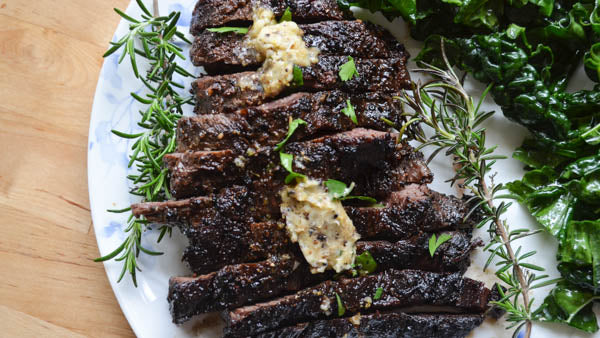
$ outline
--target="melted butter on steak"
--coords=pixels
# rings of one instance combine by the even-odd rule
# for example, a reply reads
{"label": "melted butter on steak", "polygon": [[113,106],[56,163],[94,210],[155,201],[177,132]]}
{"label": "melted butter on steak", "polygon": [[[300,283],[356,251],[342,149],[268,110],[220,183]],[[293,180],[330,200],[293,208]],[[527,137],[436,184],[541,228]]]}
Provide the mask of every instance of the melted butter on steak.
{"label": "melted butter on steak", "polygon": [[315,48],[308,48],[302,38],[304,33],[295,22],[289,21],[277,23],[274,13],[269,9],[258,7],[253,11],[253,24],[246,35],[243,53],[256,53],[263,64],[257,73],[241,78],[237,85],[243,89],[256,89],[261,87],[268,96],[277,96],[293,79],[293,69],[294,65],[305,67],[318,62],[319,49]]}
{"label": "melted butter on steak", "polygon": [[356,242],[360,237],[340,201],[332,198],[325,187],[319,181],[307,179],[294,186],[285,186],[280,193],[282,198],[281,211],[285,218],[287,230],[292,242],[298,242],[306,261],[310,264],[312,273],[321,273],[332,267],[337,273],[351,268],[356,256]]}

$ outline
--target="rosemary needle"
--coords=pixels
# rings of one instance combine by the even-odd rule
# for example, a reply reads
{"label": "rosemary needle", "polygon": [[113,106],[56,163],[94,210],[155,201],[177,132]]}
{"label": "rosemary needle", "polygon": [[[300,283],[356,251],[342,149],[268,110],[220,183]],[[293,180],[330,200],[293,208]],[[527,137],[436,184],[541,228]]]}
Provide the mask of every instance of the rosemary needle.
{"label": "rosemary needle", "polygon": [[[139,133],[129,134],[113,129],[113,134],[133,141],[128,167],[137,169],[138,173],[126,176],[135,185],[129,193],[143,197],[145,201],[159,201],[170,199],[168,175],[167,169],[163,167],[163,157],[175,150],[177,121],[183,114],[182,106],[192,103],[192,97],[182,97],[178,92],[181,86],[173,81],[173,75],[177,73],[185,77],[193,77],[190,73],[177,64],[177,59],[185,59],[179,46],[173,43],[173,39],[178,38],[190,44],[182,32],[177,31],[177,23],[180,17],[180,12],[173,12],[166,16],[158,16],[156,2],[154,2],[154,17],[140,0],[135,0],[142,11],[141,20],[131,17],[116,8],[115,12],[130,23],[129,32],[115,42],[111,42],[111,46],[104,55],[105,58],[122,49],[119,63],[129,56],[134,74],[145,86],[151,92],[144,97],[131,92],[132,97],[146,108],[140,112],[138,126],[143,130]],[[149,255],[159,255],[163,253],[148,250],[141,245],[141,239],[147,226],[147,221],[142,218],[137,218],[130,214],[125,231],[127,236],[123,243],[112,252],[95,260],[99,262],[114,259],[124,264],[118,281],[122,280],[126,273],[130,275],[133,282],[137,287],[136,272],[141,271],[136,260],[142,252]],[[160,229],[159,243],[166,234],[171,235],[172,228],[163,225]],[[148,62],[148,71],[142,76],[138,62],[141,58]],[[128,212],[130,207],[119,210],[108,210],[115,213]],[[141,43],[142,49],[134,48]]]}
{"label": "rosemary needle", "polygon": [[[464,88],[462,81],[453,70],[446,57],[442,40],[442,57],[446,64],[446,70],[426,64],[416,71],[433,77],[428,82],[415,84],[412,93],[404,93],[400,100],[414,110],[414,114],[407,116],[407,121],[402,128],[408,136],[422,143],[419,149],[430,146],[435,148],[429,160],[441,152],[454,159],[455,176],[450,180],[451,184],[459,183],[473,195],[468,201],[472,208],[465,218],[478,214],[482,217],[477,227],[489,226],[487,230],[491,239],[485,250],[490,254],[484,269],[487,269],[495,259],[498,267],[495,274],[503,283],[503,287],[497,285],[501,299],[493,303],[508,313],[507,320],[510,324],[506,329],[515,328],[515,336],[525,326],[525,337],[529,337],[531,333],[532,321],[536,319],[536,313],[532,309],[533,300],[529,296],[529,290],[554,283],[559,280],[548,280],[547,275],[536,275],[533,271],[544,271],[543,268],[523,261],[535,255],[536,251],[521,252],[522,247],[514,248],[514,240],[539,233],[525,229],[510,229],[506,220],[502,217],[511,204],[503,201],[496,205],[496,201],[504,197],[499,194],[505,187],[501,184],[496,184],[493,179],[492,168],[496,161],[506,157],[494,154],[496,146],[487,147],[485,129],[478,126],[493,114],[481,110],[481,104],[491,87],[487,88],[477,104]],[[433,130],[433,135],[428,138],[421,127],[426,126]]]}

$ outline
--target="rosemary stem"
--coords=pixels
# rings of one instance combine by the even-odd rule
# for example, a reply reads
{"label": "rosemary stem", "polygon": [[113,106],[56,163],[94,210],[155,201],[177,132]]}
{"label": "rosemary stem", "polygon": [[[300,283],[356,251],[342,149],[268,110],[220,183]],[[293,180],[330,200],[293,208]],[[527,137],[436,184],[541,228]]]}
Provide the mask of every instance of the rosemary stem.
{"label": "rosemary stem", "polygon": [[153,13],[155,18],[159,17],[160,15],[159,16],[159,11],[158,0],[153,0]]}
{"label": "rosemary stem", "polygon": [[[517,276],[517,278],[521,287],[521,292],[523,300],[523,306],[528,314],[530,309],[529,298],[529,288],[524,275],[523,271],[519,265],[511,245],[505,228],[502,222],[498,217],[494,217],[494,221],[496,225],[496,233],[501,237],[510,259],[513,264],[513,268]],[[489,208],[493,210],[494,209],[493,198],[489,190],[485,177],[480,176],[479,179],[483,192]],[[526,329],[524,338],[530,338],[532,327],[532,322],[529,317],[526,321]]]}

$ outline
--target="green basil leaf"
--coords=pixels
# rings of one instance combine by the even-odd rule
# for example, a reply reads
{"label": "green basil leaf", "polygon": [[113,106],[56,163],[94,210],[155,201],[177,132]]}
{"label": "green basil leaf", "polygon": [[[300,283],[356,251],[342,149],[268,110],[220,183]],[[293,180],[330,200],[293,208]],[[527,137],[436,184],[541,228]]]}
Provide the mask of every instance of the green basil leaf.
{"label": "green basil leaf", "polygon": [[350,118],[352,122],[356,125],[358,125],[357,117],[355,111],[355,110],[349,99],[347,99],[346,102],[346,107],[342,109],[342,113]]}
{"label": "green basil leaf", "polygon": [[239,34],[247,34],[249,29],[250,28],[240,27],[219,27],[217,28],[208,28],[207,31],[219,33],[224,33],[233,32]]}
{"label": "green basil leaf", "polygon": [[307,122],[301,119],[294,119],[294,120],[290,122],[287,135],[286,136],[282,141],[275,146],[275,151],[280,151],[288,141],[293,134],[300,125],[307,125]]}
{"label": "green basil leaf", "polygon": [[280,152],[280,161],[282,165],[289,173],[286,177],[285,180],[285,184],[289,184],[293,181],[297,179],[306,179],[306,176],[295,172],[293,170],[293,162],[294,156],[286,153]]}
{"label": "green basil leaf", "polygon": [[335,293],[336,297],[338,312],[338,316],[341,317],[345,314],[345,310],[346,311],[341,299],[341,298],[337,292]]}
{"label": "green basil leaf", "polygon": [[292,14],[290,8],[291,7],[287,7],[285,11],[281,17],[279,22],[282,23],[280,22],[292,21]]}
{"label": "green basil leaf", "polygon": [[354,187],[354,183],[352,183],[349,188],[344,182],[342,182],[337,180],[329,179],[324,183],[327,188],[330,195],[335,199],[339,199],[348,196],[348,194],[352,191]]}
{"label": "green basil leaf", "polygon": [[432,257],[433,257],[438,248],[444,243],[452,238],[452,236],[448,234],[440,234],[439,239],[434,233],[430,238],[428,244],[429,252],[431,256]]}
{"label": "green basil leaf", "polygon": [[348,56],[348,61],[342,65],[340,67],[339,71],[339,75],[342,81],[348,81],[354,77],[354,76],[358,77],[359,75],[358,71],[357,71],[354,59],[350,56]]}
{"label": "green basil leaf", "polygon": [[364,252],[356,257],[355,262],[355,266],[361,275],[371,274],[377,270],[377,263],[368,250]]}
{"label": "green basil leaf", "polygon": [[373,300],[379,300],[381,297],[383,293],[383,288],[379,287],[376,290],[375,294],[374,295]]}
{"label": "green basil leaf", "polygon": [[295,65],[294,64],[293,71],[293,85],[299,87],[304,85],[303,77],[303,73],[301,68],[299,66]]}

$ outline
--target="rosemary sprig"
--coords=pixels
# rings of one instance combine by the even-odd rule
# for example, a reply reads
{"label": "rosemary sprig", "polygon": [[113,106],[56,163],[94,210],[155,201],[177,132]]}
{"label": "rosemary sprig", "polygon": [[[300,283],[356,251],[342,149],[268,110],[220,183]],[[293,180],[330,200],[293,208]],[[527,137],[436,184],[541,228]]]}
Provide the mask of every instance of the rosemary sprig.
{"label": "rosemary sprig", "polygon": [[[135,0],[142,11],[141,19],[132,18],[120,10],[114,9],[118,14],[130,23],[129,32],[112,45],[104,55],[106,57],[123,48],[119,63],[129,54],[134,74],[150,92],[144,97],[131,93],[135,100],[146,106],[145,110],[140,111],[140,119],[137,124],[143,131],[133,134],[112,130],[115,135],[128,139],[135,140],[131,148],[130,160],[127,166],[136,168],[136,173],[126,177],[134,183],[130,193],[142,197],[144,201],[158,201],[170,199],[167,171],[163,164],[163,156],[175,150],[177,121],[183,114],[183,106],[192,102],[192,97],[183,97],[177,92],[184,87],[173,81],[173,75],[177,73],[185,77],[194,77],[177,64],[177,59],[185,60],[181,48],[173,42],[176,37],[190,44],[182,32],[177,31],[177,23],[180,16],[180,12],[173,12],[166,16],[158,16],[157,1],[154,1],[154,17],[140,0]],[[128,235],[124,242],[111,253],[94,260],[98,262],[113,259],[123,262],[123,268],[118,281],[122,279],[127,271],[131,277],[133,282],[137,286],[136,271],[141,271],[136,260],[141,252],[151,255],[163,254],[145,249],[141,244],[141,237],[147,225],[147,220],[129,215],[128,226],[125,231]],[[143,58],[148,64],[148,70],[142,78],[139,73],[138,58]],[[171,227],[162,226],[158,242],[167,234],[171,235]],[[112,210],[112,212],[129,212],[130,208],[119,210]],[[141,45],[141,50],[135,47]]]}
{"label": "rosemary sprig", "polygon": [[[430,146],[436,147],[428,161],[444,150],[447,156],[453,157],[455,176],[449,180],[451,185],[458,184],[474,195],[467,202],[473,206],[466,218],[476,213],[483,213],[483,218],[478,227],[488,226],[490,241],[484,250],[490,254],[484,268],[485,270],[496,260],[497,270],[495,274],[503,283],[506,289],[497,285],[502,298],[494,304],[508,312],[507,320],[512,323],[506,329],[515,328],[514,337],[525,325],[525,337],[530,338],[532,322],[537,316],[532,310],[533,299],[528,296],[530,290],[554,283],[558,280],[548,280],[546,275],[536,275],[533,271],[545,271],[541,267],[524,261],[536,254],[536,250],[522,253],[521,245],[514,251],[514,241],[538,233],[527,229],[511,229],[503,215],[512,204],[502,201],[496,206],[496,201],[505,197],[499,194],[504,189],[504,185],[494,183],[495,173],[490,173],[495,162],[506,157],[494,154],[496,146],[489,147],[485,146],[486,136],[485,129],[479,126],[494,113],[481,111],[481,104],[491,87],[487,88],[477,104],[463,87],[463,80],[456,75],[445,56],[442,40],[442,54],[447,71],[428,64],[415,71],[433,77],[428,82],[415,84],[412,93],[405,93],[400,99],[414,111],[406,116],[407,121],[401,129],[411,137],[421,143],[419,149]],[[433,136],[427,137],[422,126],[430,127],[433,131]]]}

